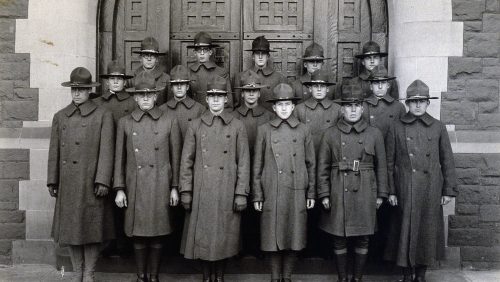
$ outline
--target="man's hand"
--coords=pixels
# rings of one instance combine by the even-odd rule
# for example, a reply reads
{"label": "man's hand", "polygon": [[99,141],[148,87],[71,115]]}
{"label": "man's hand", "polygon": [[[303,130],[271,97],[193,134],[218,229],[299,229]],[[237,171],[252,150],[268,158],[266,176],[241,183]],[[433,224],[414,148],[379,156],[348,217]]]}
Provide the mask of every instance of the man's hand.
{"label": "man's hand", "polygon": [[395,195],[390,195],[388,200],[390,205],[393,206],[397,206],[398,204],[397,196]]}
{"label": "man's hand", "polygon": [[376,209],[379,209],[383,202],[383,199],[381,198],[377,198],[376,201]]}
{"label": "man's hand", "polygon": [[233,207],[235,212],[240,212],[246,209],[247,205],[247,197],[245,196],[240,195],[236,195],[234,201],[234,205]]}
{"label": "man's hand", "polygon": [[324,197],[322,200],[322,204],[324,209],[326,210],[330,210],[331,208],[330,200],[329,197]]}
{"label": "man's hand", "polygon": [[315,199],[307,199],[306,203],[306,207],[307,209],[311,209],[314,208],[315,203]]}
{"label": "man's hand", "polygon": [[57,197],[58,187],[55,185],[50,185],[49,187],[48,185],[48,190],[51,197]]}
{"label": "man's hand", "polygon": [[94,192],[97,197],[103,197],[107,195],[109,191],[109,189],[105,186],[101,184],[96,184],[95,187]]}
{"label": "man's hand", "polygon": [[452,199],[452,197],[448,196],[442,196],[441,201],[441,205],[447,205]]}
{"label": "man's hand", "polygon": [[185,193],[181,193],[181,197],[180,198],[181,204],[186,211],[190,211],[191,209],[192,197],[190,193],[188,192],[183,192]]}
{"label": "man's hand", "polygon": [[179,194],[177,189],[176,188],[172,188],[170,192],[170,202],[169,200],[170,206],[177,206],[179,202]]}
{"label": "man's hand", "polygon": [[257,202],[254,202],[254,209],[257,211],[262,212],[263,206],[263,202],[261,201]]}
{"label": "man's hand", "polygon": [[123,190],[119,190],[116,195],[115,200],[116,205],[121,208],[126,207],[127,207],[127,198],[125,192]]}

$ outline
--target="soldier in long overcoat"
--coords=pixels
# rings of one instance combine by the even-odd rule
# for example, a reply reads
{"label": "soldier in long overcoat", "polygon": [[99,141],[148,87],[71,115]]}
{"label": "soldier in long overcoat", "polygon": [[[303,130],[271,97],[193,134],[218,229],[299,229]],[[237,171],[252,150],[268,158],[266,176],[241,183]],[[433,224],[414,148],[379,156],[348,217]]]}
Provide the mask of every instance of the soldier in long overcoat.
{"label": "soldier in long overcoat", "polygon": [[[132,93],[138,106],[131,114],[120,119],[117,131],[113,187],[117,192],[115,199],[117,206],[125,209],[125,234],[133,239],[138,278],[137,281],[158,281],[158,273],[164,236],[172,233],[173,229],[170,220],[171,215],[170,206],[177,206],[179,198],[178,192],[179,168],[180,156],[182,148],[180,129],[176,117],[162,111],[155,104],[158,94],[162,89],[156,89],[154,77],[145,74],[137,79],[134,88],[127,89],[127,92]],[[150,276],[148,280],[147,273],[148,264]]]}
{"label": "soldier in long overcoat", "polygon": [[363,94],[361,87],[357,85],[343,85],[342,90],[342,99],[336,102],[342,104],[342,117],[335,126],[328,129],[323,136],[318,154],[317,171],[318,196],[325,210],[320,219],[319,224],[320,228],[333,236],[333,241],[338,277],[341,282],[348,281],[348,276],[346,268],[347,246],[348,241],[353,241],[355,254],[354,259],[354,272],[351,281],[361,281],[364,267],[368,255],[369,235],[374,234],[376,223],[376,210],[388,195],[386,158],[383,138],[381,133],[377,128],[370,126],[362,117],[363,108],[362,104]]}
{"label": "soldier in long overcoat", "polygon": [[273,108],[276,113],[276,118],[258,128],[253,165],[252,201],[256,210],[261,212],[261,250],[269,252],[269,257],[272,281],[291,281],[291,274],[297,258],[297,252],[306,247],[307,227],[307,209],[313,208],[316,196],[315,185],[315,174],[316,164],[313,140],[309,128],[292,115],[296,101],[300,99],[295,97],[292,87],[284,82],[274,87],[274,95],[267,101],[274,104]]}
{"label": "soldier in long overcoat", "polygon": [[[403,267],[403,281],[425,281],[426,267],[444,258],[444,234],[443,211],[442,206],[447,204],[451,199],[457,195],[456,176],[453,153],[446,128],[444,124],[430,116],[426,111],[431,99],[428,86],[420,80],[416,80],[408,87],[406,101],[409,111],[396,122],[389,132],[386,143],[390,193],[389,202],[397,207],[397,209],[386,250],[385,259],[395,260],[397,265]],[[416,280],[412,280],[412,270],[415,266]]]}
{"label": "soldier in long overcoat", "polygon": [[89,97],[91,88],[100,84],[92,81],[92,76],[87,69],[80,67],[72,71],[69,82],[61,83],[65,87],[71,87],[72,103],[56,113],[53,118],[48,161],[47,185],[51,196],[56,197],[56,201],[52,229],[52,235],[55,242],[61,245],[69,245],[74,272],[73,281],[94,281],[94,271],[101,243],[114,238],[114,229],[111,202],[106,197],[111,186],[113,165],[114,145],[110,140],[114,140],[114,129],[112,113],[103,108],[97,106]]}
{"label": "soldier in long overcoat", "polygon": [[[242,121],[245,126],[247,133],[249,146],[250,156],[253,156],[255,140],[258,126],[266,123],[272,119],[275,115],[259,104],[260,92],[262,88],[267,86],[261,84],[259,75],[252,71],[248,71],[243,74],[238,89],[241,90],[241,105],[232,112],[234,117]],[[246,209],[242,215],[242,232],[243,250],[257,256],[261,256],[260,250],[259,225],[260,218],[258,213],[253,209]],[[250,182],[252,179],[252,174],[250,174]]]}
{"label": "soldier in long overcoat", "polygon": [[[304,57],[301,58],[305,72],[305,73],[295,80],[292,84],[296,97],[302,98],[302,102],[307,100],[311,97],[311,93],[310,88],[303,83],[311,81],[312,74],[316,71],[321,70],[326,60],[332,59],[324,56],[324,52],[323,47],[315,42],[314,42],[309,46],[307,47],[304,53]],[[327,94],[327,99],[333,100],[335,95],[335,88],[333,84],[329,86],[329,90]]]}
{"label": "soldier in long overcoat", "polygon": [[249,191],[250,157],[248,145],[248,140],[244,124],[229,112],[224,110],[224,105],[227,100],[226,83],[225,78],[219,77],[209,84],[206,98],[209,108],[202,116],[189,124],[185,137],[181,161],[181,175],[180,180],[181,202],[187,211],[186,215],[181,248],[185,258],[202,260],[203,269],[203,281],[212,281],[211,276],[215,275],[215,281],[223,281],[225,259],[237,255],[240,248],[240,226],[241,212],[246,208]]}
{"label": "soldier in long overcoat", "polygon": [[189,45],[186,47],[194,49],[194,53],[197,61],[189,66],[191,82],[190,87],[192,98],[199,103],[207,107],[206,96],[207,87],[209,83],[214,81],[218,76],[226,79],[226,90],[228,94],[225,107],[232,110],[234,106],[234,99],[233,94],[231,91],[231,86],[229,73],[224,69],[215,64],[211,59],[211,58],[214,53],[214,48],[218,48],[220,46],[213,43],[210,35],[205,32],[198,32],[195,36],[193,45]]}
{"label": "soldier in long overcoat", "polygon": [[141,43],[141,49],[133,52],[140,55],[141,62],[141,66],[136,69],[134,73],[134,79],[129,80],[131,86],[135,86],[136,82],[136,78],[141,76],[145,73],[155,78],[155,85],[157,89],[164,89],[159,92],[156,104],[161,105],[167,101],[173,96],[170,91],[170,76],[165,70],[164,66],[160,64],[160,56],[165,56],[167,53],[159,51],[159,42],[153,37],[146,37]]}
{"label": "soldier in long overcoat", "polygon": [[[259,100],[260,104],[270,111],[273,111],[271,104],[265,102],[272,97],[274,87],[278,84],[287,82],[287,78],[283,75],[273,69],[270,59],[270,53],[275,51],[270,49],[270,42],[263,36],[259,36],[252,41],[252,48],[244,51],[252,52],[253,65],[248,69],[240,73],[235,76],[235,87],[239,87],[241,79],[246,72],[251,71],[255,72],[260,78],[262,85],[267,85],[261,89],[261,94]],[[239,89],[236,89],[235,96],[239,99],[241,95]],[[237,100],[235,104],[240,105],[241,101]]]}

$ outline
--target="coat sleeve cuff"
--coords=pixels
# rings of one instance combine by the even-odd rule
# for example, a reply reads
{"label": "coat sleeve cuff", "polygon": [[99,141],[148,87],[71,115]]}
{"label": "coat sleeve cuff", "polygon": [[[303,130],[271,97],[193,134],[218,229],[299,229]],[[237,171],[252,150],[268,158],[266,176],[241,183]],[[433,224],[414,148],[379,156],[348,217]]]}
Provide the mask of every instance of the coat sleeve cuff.
{"label": "coat sleeve cuff", "polygon": [[378,192],[377,195],[378,198],[388,198],[389,193],[385,192]]}

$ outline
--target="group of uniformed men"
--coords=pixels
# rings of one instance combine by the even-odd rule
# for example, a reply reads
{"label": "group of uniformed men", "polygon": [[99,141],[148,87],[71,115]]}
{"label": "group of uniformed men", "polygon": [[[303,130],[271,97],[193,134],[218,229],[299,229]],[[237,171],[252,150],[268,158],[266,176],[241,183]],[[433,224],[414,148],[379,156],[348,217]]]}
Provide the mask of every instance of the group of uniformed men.
{"label": "group of uniformed men", "polygon": [[[162,248],[167,234],[173,233],[172,208],[180,203],[186,211],[180,251],[185,258],[202,260],[203,281],[223,281],[225,260],[238,254],[241,245],[240,232],[260,237],[260,249],[266,253],[271,271],[271,281],[290,281],[297,253],[306,247],[308,229],[318,227],[330,235],[339,281],[361,281],[368,252],[369,236],[375,233],[377,211],[386,201],[393,209],[385,256],[403,268],[403,281],[425,281],[426,267],[444,256],[444,231],[442,209],[456,194],[456,180],[452,151],[445,126],[425,112],[430,101],[429,88],[418,79],[408,87],[405,100],[408,111],[400,101],[395,77],[389,76],[381,60],[386,55],[375,42],[368,42],[358,56],[364,68],[359,77],[343,85],[338,96],[328,73],[321,69],[326,59],[322,47],[315,43],[308,47],[302,60],[306,73],[291,84],[270,65],[270,43],[261,35],[252,43],[253,66],[237,75],[232,88],[228,73],[210,60],[216,46],[206,32],[197,33],[192,46],[197,62],[187,67],[180,65],[173,67],[169,75],[159,67],[159,43],[151,36],[143,40],[139,53],[142,64],[132,76],[127,75],[123,66],[115,61],[108,64],[108,73],[100,76],[108,82],[101,96],[89,100],[92,87],[98,86],[86,68],[76,68],[63,86],[71,87],[72,103],[54,115],[50,143],[47,184],[51,195],[57,197],[53,225],[53,237],[57,243],[69,246],[75,274],[74,281],[94,281],[94,271],[102,242],[116,238],[115,225],[132,239],[137,270],[137,281],[157,282]],[[353,273],[349,275],[347,259],[349,240],[354,246]],[[113,204],[124,212],[123,217],[113,215]],[[253,213],[247,211],[241,227],[240,221],[249,201]],[[319,211],[313,219],[314,227],[308,217],[315,207]]]}

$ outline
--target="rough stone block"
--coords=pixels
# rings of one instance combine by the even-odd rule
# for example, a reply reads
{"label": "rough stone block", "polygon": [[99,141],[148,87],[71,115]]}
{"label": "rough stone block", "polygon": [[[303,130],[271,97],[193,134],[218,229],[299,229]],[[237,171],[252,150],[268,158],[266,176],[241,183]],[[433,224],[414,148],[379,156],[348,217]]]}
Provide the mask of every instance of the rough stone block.
{"label": "rough stone block", "polygon": [[497,168],[500,168],[500,154],[488,154],[484,156],[485,163],[486,161],[486,165],[485,167],[480,169],[482,177],[483,176],[487,176],[500,177],[500,170]]}
{"label": "rough stone block", "polygon": [[12,262],[15,264],[41,264],[56,265],[56,260],[55,245],[52,240],[26,240],[28,241],[20,240],[15,240],[12,244]]}
{"label": "rough stone block", "polygon": [[39,90],[35,88],[18,88],[14,90],[14,99],[19,100],[33,100],[38,101],[39,94]]}
{"label": "rough stone block", "polygon": [[0,239],[25,239],[25,224],[23,223],[0,223]]}
{"label": "rough stone block", "polygon": [[500,0],[486,0],[486,12],[500,12]]}
{"label": "rough stone block", "polygon": [[11,81],[4,81],[0,80],[0,100],[10,100],[13,98],[14,94],[14,83]]}
{"label": "rough stone block", "polygon": [[0,255],[0,265],[12,265],[11,256],[9,255]]}
{"label": "rough stone block", "polygon": [[482,60],[479,58],[474,58],[454,57],[450,57],[448,65],[448,71],[450,78],[455,78],[459,75],[469,75],[475,73],[480,73],[482,70]]}
{"label": "rough stone block", "polygon": [[491,79],[472,79],[467,81],[466,86],[466,90],[469,95],[467,97],[469,101],[476,102],[498,102],[500,94],[499,87],[499,81]]}
{"label": "rough stone block", "polygon": [[0,53],[13,53],[15,48],[15,20],[11,19],[0,19]]}
{"label": "rough stone block", "polygon": [[456,168],[458,179],[457,183],[460,185],[474,185],[479,184],[480,172],[481,171],[477,168]]}
{"label": "rough stone block", "polygon": [[19,199],[19,181],[15,180],[0,180],[0,202],[17,202]]}
{"label": "rough stone block", "polygon": [[0,223],[23,223],[25,219],[25,215],[24,211],[0,211]]}
{"label": "rough stone block", "polygon": [[9,161],[18,161],[16,162],[23,161],[29,161],[29,150],[27,149],[0,149],[0,162]]}
{"label": "rough stone block", "polygon": [[19,209],[22,210],[50,211],[54,211],[55,202],[55,198],[50,196],[46,187],[46,180],[31,180],[27,181],[21,181],[19,185]]}
{"label": "rough stone block", "polygon": [[5,18],[27,18],[28,16],[28,4],[29,0],[2,0],[4,1],[0,1],[0,17]]}
{"label": "rough stone block", "polygon": [[456,215],[452,215],[450,216],[449,217],[449,228],[455,229],[466,228],[477,228],[479,223],[479,217],[477,216],[464,216],[460,215],[460,216]]}
{"label": "rough stone block", "polygon": [[500,222],[500,205],[484,205],[480,207],[480,219],[481,221],[490,222]]}
{"label": "rough stone block", "polygon": [[31,240],[50,239],[51,237],[52,223],[54,211],[26,211],[26,239]]}
{"label": "rough stone block", "polygon": [[482,33],[464,32],[464,56],[471,57],[498,57],[500,52],[499,53],[500,39],[500,33]]}
{"label": "rough stone block", "polygon": [[[0,80],[27,81],[27,85],[23,86],[26,87],[29,83],[30,65],[30,61],[29,54],[0,54],[0,64],[3,66],[0,69]],[[18,85],[14,85],[18,87]]]}
{"label": "rough stone block", "polygon": [[5,101],[3,110],[2,115],[4,120],[15,120],[30,121],[34,121],[38,120],[38,101]]}
{"label": "rough stone block", "polygon": [[500,246],[486,247],[471,247],[465,246],[461,248],[461,252],[462,260],[467,261],[473,261],[480,262],[478,261],[489,262],[500,262]]}
{"label": "rough stone block", "polygon": [[486,114],[497,113],[499,108],[499,103],[497,102],[480,102],[478,103],[479,107],[479,114]]}
{"label": "rough stone block", "polygon": [[473,32],[480,32],[482,29],[483,25],[482,21],[464,21],[464,31]]}
{"label": "rough stone block", "polygon": [[483,14],[483,32],[487,32],[498,33],[500,32],[500,14]]}
{"label": "rough stone block", "polygon": [[478,122],[479,128],[486,129],[499,129],[500,127],[500,113],[493,113],[491,114],[479,114],[478,117]]}
{"label": "rough stone block", "polygon": [[482,74],[481,76],[486,79],[498,79],[499,77],[500,69],[500,65],[496,65],[498,66],[487,66],[483,67]]}
{"label": "rough stone block", "polygon": [[485,246],[487,247],[496,245],[498,243],[495,237],[493,230],[483,229],[470,228],[460,229],[451,229],[450,227],[448,234],[449,234],[448,239],[448,245],[453,246]]}
{"label": "rough stone block", "polygon": [[482,20],[482,14],[485,10],[485,0],[452,0],[453,21],[476,20]]}
{"label": "rough stone block", "polygon": [[458,168],[479,168],[484,167],[486,166],[486,162],[482,154],[454,154],[455,166]]}
{"label": "rough stone block", "polygon": [[477,215],[479,212],[479,205],[460,204],[457,204],[456,207],[456,211],[457,215],[465,215],[463,216],[472,215]]}
{"label": "rough stone block", "polygon": [[29,163],[27,162],[0,162],[0,178],[3,179],[28,179],[29,177]]}
{"label": "rough stone block", "polygon": [[0,210],[17,210],[18,208],[18,203],[16,202],[0,202]]}
{"label": "rough stone block", "polygon": [[500,177],[481,177],[480,182],[481,185],[484,186],[499,186],[500,188]]}
{"label": "rough stone block", "polygon": [[497,187],[481,186],[467,185],[459,186],[459,194],[457,197],[457,203],[465,204],[480,205],[485,205],[490,204],[495,205],[500,204],[500,191]]}
{"label": "rough stone block", "polygon": [[12,240],[0,240],[0,255],[10,255],[12,250]]}
{"label": "rough stone block", "polygon": [[448,82],[448,91],[454,91],[458,92],[465,91],[466,80],[463,78],[459,79],[449,79]]}
{"label": "rough stone block", "polygon": [[477,103],[465,102],[462,101],[458,102],[447,102],[443,101],[441,105],[441,117],[442,121],[446,124],[463,125],[470,125],[475,123],[477,119],[478,111],[479,111]]}

